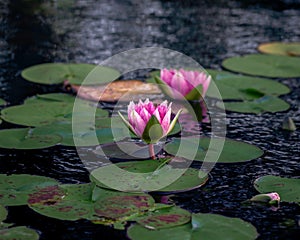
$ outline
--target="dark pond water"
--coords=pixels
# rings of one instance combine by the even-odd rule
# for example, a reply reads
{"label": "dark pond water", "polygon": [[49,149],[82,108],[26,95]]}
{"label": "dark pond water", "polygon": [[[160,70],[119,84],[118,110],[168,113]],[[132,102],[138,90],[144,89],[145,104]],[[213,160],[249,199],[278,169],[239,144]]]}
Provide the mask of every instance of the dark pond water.
{"label": "dark pond water", "polygon": [[[227,57],[257,52],[256,48],[259,43],[271,41],[300,41],[300,1],[291,0],[279,1],[230,0],[182,1],[142,1],[138,0],[86,1],[61,0],[57,1],[12,0],[8,1],[0,0],[0,96],[14,105],[22,102],[26,97],[39,93],[62,91],[61,87],[44,87],[24,81],[20,76],[21,70],[31,65],[46,62],[73,62],[98,63],[114,54],[134,48],[155,46],[164,47],[179,51],[193,58],[206,68],[220,68],[221,60]],[[285,132],[280,129],[283,118],[287,115],[293,117],[296,125],[300,125],[300,79],[275,79],[290,87],[294,91],[282,98],[291,104],[291,108],[288,112],[259,115],[228,113],[228,137],[253,143],[265,150],[265,154],[262,158],[243,164],[219,164],[212,170],[210,180],[203,188],[172,197],[177,205],[194,212],[206,212],[217,213],[232,217],[238,217],[250,222],[257,228],[260,235],[259,239],[296,239],[299,234],[300,207],[295,204],[282,203],[277,211],[261,206],[248,206],[240,203],[256,194],[255,190],[252,186],[255,179],[263,175],[270,174],[291,177],[299,177],[300,146],[299,130],[292,133]],[[74,148],[57,147],[49,149],[36,151],[11,151],[1,149],[0,173],[26,173],[43,175],[55,178],[64,183],[82,183],[88,181],[88,172],[81,162]],[[110,228],[92,224],[87,221],[68,222],[51,219],[38,215],[26,207],[9,207],[9,221],[36,229],[41,233],[41,239],[126,239],[125,231],[117,231]],[[1,128],[11,127],[7,124],[2,124]]]}

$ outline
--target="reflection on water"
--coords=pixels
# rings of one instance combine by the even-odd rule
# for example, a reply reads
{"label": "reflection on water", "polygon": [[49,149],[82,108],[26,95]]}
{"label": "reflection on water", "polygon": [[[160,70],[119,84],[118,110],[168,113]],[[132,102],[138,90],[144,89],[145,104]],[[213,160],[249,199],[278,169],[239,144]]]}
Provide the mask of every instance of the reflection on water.
{"label": "reflection on water", "polygon": [[[62,91],[60,86],[46,87],[24,81],[19,74],[24,67],[43,62],[74,62],[99,63],[114,54],[137,47],[157,46],[169,48],[184,53],[193,58],[206,68],[220,68],[222,58],[256,52],[257,45],[262,42],[273,41],[300,41],[300,2],[295,0],[264,1],[247,0],[179,1],[152,0],[148,1],[131,0],[121,1],[103,1],[89,0],[85,1],[65,0],[39,1],[29,0],[0,0],[0,96],[13,104],[21,103],[26,97],[39,93]],[[261,239],[292,239],[295,228],[288,229],[280,225],[282,219],[295,219],[295,215],[300,215],[299,206],[284,204],[279,210],[271,213],[266,209],[243,206],[239,203],[254,195],[255,191],[250,186],[256,177],[267,174],[299,177],[299,131],[287,134],[279,129],[286,113],[255,115],[231,113],[227,115],[228,127],[228,137],[256,144],[266,151],[264,158],[241,165],[217,165],[211,174],[211,179],[203,189],[178,196],[175,201],[183,207],[195,212],[211,212],[240,217],[253,223],[261,234]],[[58,147],[53,149],[26,152],[20,151],[1,150],[0,168],[2,173],[27,173],[47,175],[66,182],[88,182],[88,175],[73,148]],[[71,239],[92,239],[96,236],[103,239],[113,238],[125,239],[125,234],[88,223],[68,223],[53,221],[47,218],[47,223],[41,224],[39,218],[21,218],[22,213],[26,216],[31,213],[10,209],[10,217],[18,224],[29,225],[44,233],[43,239],[49,239],[50,234],[63,233]],[[291,104],[291,109],[288,113],[298,126],[300,122],[299,97],[299,79],[279,80],[293,89],[292,93],[282,98]],[[199,129],[198,123],[192,124],[188,118],[185,129],[191,133],[210,131],[209,124],[205,124]],[[137,74],[137,78],[145,78],[142,74]],[[11,126],[3,123],[0,128]]]}

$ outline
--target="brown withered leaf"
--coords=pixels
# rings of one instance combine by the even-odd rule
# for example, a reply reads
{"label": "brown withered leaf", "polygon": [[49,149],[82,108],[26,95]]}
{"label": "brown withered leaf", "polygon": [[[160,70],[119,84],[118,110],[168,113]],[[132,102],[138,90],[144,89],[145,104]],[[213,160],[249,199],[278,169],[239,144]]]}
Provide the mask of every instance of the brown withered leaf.
{"label": "brown withered leaf", "polygon": [[154,84],[150,83],[145,83],[139,80],[119,80],[108,84],[107,85],[89,86],[69,85],[73,91],[77,93],[78,96],[84,99],[92,101],[103,101],[107,102],[126,101],[130,101],[134,100],[135,101],[141,99],[149,98],[150,99],[157,98],[157,96],[162,94],[162,93],[158,86]]}

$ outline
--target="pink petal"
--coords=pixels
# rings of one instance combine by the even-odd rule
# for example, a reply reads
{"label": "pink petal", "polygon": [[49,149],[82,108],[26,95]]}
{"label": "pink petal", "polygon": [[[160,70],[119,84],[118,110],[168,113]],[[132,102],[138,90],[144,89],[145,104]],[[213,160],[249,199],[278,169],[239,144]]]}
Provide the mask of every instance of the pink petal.
{"label": "pink petal", "polygon": [[129,122],[134,130],[135,134],[140,137],[141,137],[143,133],[146,126],[146,123],[140,116],[136,111],[133,111],[131,115],[131,117],[132,121]]}
{"label": "pink petal", "polygon": [[180,72],[177,72],[173,77],[171,83],[170,87],[171,87],[173,91],[174,97],[179,98],[183,98],[189,91],[189,87],[183,76]]}

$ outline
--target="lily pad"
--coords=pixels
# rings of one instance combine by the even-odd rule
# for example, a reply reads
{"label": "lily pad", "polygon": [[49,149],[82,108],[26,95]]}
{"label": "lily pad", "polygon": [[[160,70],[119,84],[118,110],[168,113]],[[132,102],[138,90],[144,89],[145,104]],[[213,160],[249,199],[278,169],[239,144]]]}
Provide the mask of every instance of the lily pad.
{"label": "lily pad", "polygon": [[300,179],[287,178],[276,176],[268,175],[255,179],[254,186],[258,192],[263,193],[276,192],[280,195],[281,201],[290,202],[295,202],[299,204],[300,204]]}
{"label": "lily pad", "polygon": [[78,96],[84,99],[98,102],[99,101],[111,102],[122,101],[136,101],[143,98],[155,99],[162,93],[159,88],[156,84],[145,83],[141,81],[137,80],[122,80],[116,81],[110,83],[106,85],[94,86],[82,86],[80,87],[75,85],[71,85],[72,90],[77,93]]}
{"label": "lily pad", "polygon": [[59,93],[50,93],[46,94],[39,94],[26,99],[23,104],[39,103],[44,102],[42,101],[61,102],[74,103],[75,99],[75,97],[69,94]]}
{"label": "lily pad", "polygon": [[190,222],[191,218],[191,213],[188,211],[176,206],[172,206],[174,207],[165,208],[156,210],[157,211],[150,212],[144,217],[139,217],[141,218],[137,220],[137,224],[138,223],[146,228],[154,230],[169,228],[182,225],[187,223]]}
{"label": "lily pad", "polygon": [[[232,140],[226,138],[223,149],[216,148],[215,146],[211,146],[209,151],[209,146],[211,139],[207,137],[201,137],[200,139],[193,137],[188,137],[186,138],[175,138],[169,143],[165,145],[164,150],[168,153],[172,155],[181,157],[197,161],[203,161],[204,159],[208,162],[230,163],[250,161],[257,158],[261,156],[264,152],[259,148],[253,145],[244,142]],[[223,140],[215,139],[214,140],[216,144]],[[219,155],[217,154],[220,153],[219,159],[215,159],[215,155]],[[195,152],[195,149],[198,149],[194,157],[191,153]],[[179,146],[181,150],[179,152]]]}
{"label": "lily pad", "polygon": [[300,67],[299,69],[300,62],[300,58],[291,57],[287,56],[271,55],[255,54],[250,54],[243,56],[239,56],[226,59],[222,62],[222,66],[227,69],[236,72],[244,73],[246,74],[260,76],[279,78],[289,78],[300,77]]}
{"label": "lily pad", "polygon": [[7,102],[5,100],[0,98],[0,106],[3,106],[7,104]]}
{"label": "lily pad", "polygon": [[86,122],[82,122],[80,127],[77,126],[80,131],[74,131],[72,127],[72,122],[57,122],[52,124],[38,127],[34,129],[33,133],[42,136],[51,134],[55,134],[60,136],[61,138],[59,142],[61,145],[68,146],[93,146],[106,143],[110,143],[121,140],[127,136],[122,129],[114,129],[108,128],[94,129],[91,123]]}
{"label": "lily pad", "polygon": [[32,66],[23,70],[21,76],[27,80],[32,82],[44,84],[60,84],[65,81],[69,81],[71,83],[81,85],[88,75],[88,81],[86,82],[90,85],[99,84],[110,82],[114,80],[120,76],[120,73],[116,70],[110,67],[98,66],[90,64],[76,64],[54,63],[46,63]]}
{"label": "lily pad", "polygon": [[0,239],[3,240],[37,240],[39,239],[39,235],[35,230],[28,228],[24,226],[19,226],[17,227],[9,228],[0,230]]}
{"label": "lily pad", "polygon": [[238,112],[243,113],[249,113],[260,114],[268,112],[272,113],[285,111],[289,109],[291,107],[288,103],[281,99],[273,96],[265,96],[263,97],[252,101],[232,102],[224,102],[223,104],[217,103],[216,105],[221,108],[225,107],[224,109],[228,111]]}
{"label": "lily pad", "polygon": [[154,200],[149,194],[137,194],[113,191],[99,188],[90,183],[87,184],[69,184],[57,186],[54,188],[44,188],[32,194],[28,201],[30,208],[39,213],[46,216],[62,220],[69,220],[73,221],[81,219],[87,219],[91,220],[95,223],[106,224],[112,224],[118,221],[126,221],[126,219],[154,208]]}
{"label": "lily pad", "polygon": [[147,211],[154,207],[154,199],[150,195],[146,194],[137,194],[123,193],[117,192],[116,196],[107,197],[103,199],[99,200],[95,203],[95,212],[98,217],[108,219],[116,220],[120,220],[124,221],[127,218],[131,217],[135,215],[142,214]]}
{"label": "lily pad", "polygon": [[6,208],[1,205],[0,206],[0,225],[1,227],[1,222],[5,220],[7,216],[7,212]]}
{"label": "lily pad", "polygon": [[33,129],[27,128],[19,128],[15,129],[8,129],[0,130],[0,148],[17,149],[38,149],[51,147],[57,144],[61,141],[61,137],[59,135],[55,135],[50,133],[46,135],[41,135],[35,134]]}
{"label": "lily pad", "polygon": [[86,112],[92,112],[88,110],[93,107],[81,101],[79,106],[77,106],[77,112],[73,114],[73,103],[64,102],[60,102],[44,101],[46,102],[39,103],[25,104],[6,108],[1,111],[1,115],[2,119],[8,122],[21,125],[30,126],[39,126],[48,125],[54,122],[65,121],[71,122],[74,115],[78,118],[84,119],[86,121],[90,120],[94,117],[107,116],[108,112],[102,109],[98,108],[97,109],[95,116],[88,116]]}
{"label": "lily pad", "polygon": [[136,224],[130,227],[127,232],[129,238],[133,240],[141,239],[145,240],[162,239],[182,240],[183,239],[198,239],[209,240],[213,239],[224,240],[222,239],[239,240],[241,239],[246,240],[253,240],[257,238],[258,234],[254,226],[249,223],[242,220],[238,218],[232,218],[223,216],[216,214],[203,214],[200,213],[196,214],[192,214],[192,222],[181,226],[163,229],[155,230],[157,231],[150,230],[138,224]]}
{"label": "lily pad", "polygon": [[[114,186],[118,186],[123,191],[148,192],[150,191],[163,194],[187,191],[198,188],[205,184],[208,178],[206,174],[201,174],[198,169],[189,168],[184,171],[184,169],[179,169],[168,166],[161,168],[165,161],[168,161],[168,159],[155,160],[157,161],[150,160],[126,162],[122,163],[113,164],[98,168],[92,171],[90,177],[91,181],[96,183],[98,186],[110,189]],[[101,180],[105,180],[106,184],[102,183]],[[178,177],[174,179],[174,176],[180,176],[178,179]],[[198,176],[203,175],[203,178]]]}
{"label": "lily pad", "polygon": [[208,90],[206,94],[207,96],[215,98],[220,98],[220,94],[221,96],[222,100],[252,100],[263,97],[264,95],[273,96],[277,96],[289,93],[290,89],[286,86],[274,80],[267,79],[263,78],[252,77],[235,74],[225,71],[220,71],[209,69],[208,71],[221,94],[215,93],[211,87]]}
{"label": "lily pad", "polygon": [[62,220],[72,220],[87,219],[92,217],[93,213],[93,204],[91,201],[91,195],[93,188],[93,184],[68,184],[64,185],[57,186],[51,187],[47,187],[39,190],[30,195],[28,202],[29,207],[40,214],[45,216]]}
{"label": "lily pad", "polygon": [[294,56],[300,56],[300,42],[271,42],[269,43],[265,43],[261,44],[258,46],[258,50],[263,53],[279,55]]}
{"label": "lily pad", "polygon": [[30,194],[38,190],[47,186],[54,186],[59,184],[57,181],[51,178],[40,176],[31,175],[23,174],[16,174],[10,175],[0,174],[0,204],[7,206],[11,206],[26,205]]}

